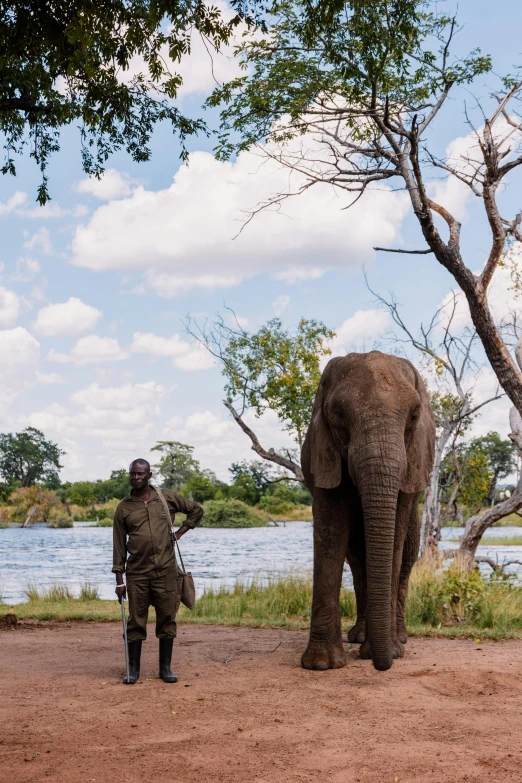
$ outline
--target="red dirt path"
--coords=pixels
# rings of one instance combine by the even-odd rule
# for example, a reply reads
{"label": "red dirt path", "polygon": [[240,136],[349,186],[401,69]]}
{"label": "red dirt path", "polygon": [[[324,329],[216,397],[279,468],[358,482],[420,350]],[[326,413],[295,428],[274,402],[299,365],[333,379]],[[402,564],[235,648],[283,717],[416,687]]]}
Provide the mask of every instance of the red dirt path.
{"label": "red dirt path", "polygon": [[[155,680],[157,644],[151,633],[144,647],[141,682],[134,686],[121,685],[123,649],[118,625],[73,624],[7,630],[0,632],[0,780],[4,783],[167,783],[268,783],[312,781],[376,783],[522,781],[522,641],[478,644],[470,640],[409,640],[406,657],[383,674],[372,669],[371,662],[357,660],[355,647],[346,669],[326,672],[303,671],[298,664],[307,634],[298,632],[181,625],[174,661],[181,682],[171,686]],[[274,653],[242,652],[226,664],[207,657],[226,660],[239,650],[268,651],[281,644]]]}

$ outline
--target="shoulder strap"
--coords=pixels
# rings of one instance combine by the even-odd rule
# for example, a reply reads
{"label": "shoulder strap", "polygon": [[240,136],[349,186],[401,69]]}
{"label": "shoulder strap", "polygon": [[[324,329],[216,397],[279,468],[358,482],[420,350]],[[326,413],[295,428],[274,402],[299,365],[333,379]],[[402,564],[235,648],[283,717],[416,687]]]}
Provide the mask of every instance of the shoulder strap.
{"label": "shoulder strap", "polygon": [[[154,487],[163,506],[167,515],[167,519],[171,520],[170,514],[170,510],[167,503],[166,499],[162,491],[159,487]],[[177,548],[180,561],[183,572],[185,572],[185,569],[178,541],[173,533],[174,544],[174,548],[178,547]]]}

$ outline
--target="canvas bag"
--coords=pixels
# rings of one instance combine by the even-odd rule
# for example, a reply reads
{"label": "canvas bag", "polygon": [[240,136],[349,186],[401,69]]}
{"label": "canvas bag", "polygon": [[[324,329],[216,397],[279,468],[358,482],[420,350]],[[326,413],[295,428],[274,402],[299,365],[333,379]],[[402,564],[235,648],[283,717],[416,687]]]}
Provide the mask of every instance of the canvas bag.
{"label": "canvas bag", "polygon": [[[196,598],[194,582],[191,572],[186,572],[178,543],[173,532],[172,536],[174,544],[174,548],[177,547],[181,568],[178,567],[178,582],[181,586],[181,591],[180,595],[181,601],[189,610],[193,610],[195,605]],[[170,512],[165,497],[160,488],[155,487],[156,491],[165,510],[168,518],[170,521]]]}

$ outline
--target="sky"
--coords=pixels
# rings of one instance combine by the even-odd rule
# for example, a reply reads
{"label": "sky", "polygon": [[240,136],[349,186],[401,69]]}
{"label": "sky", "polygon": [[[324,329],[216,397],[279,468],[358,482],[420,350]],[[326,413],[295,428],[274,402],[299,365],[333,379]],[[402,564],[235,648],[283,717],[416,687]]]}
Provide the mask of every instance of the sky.
{"label": "sky", "polygon": [[[18,431],[30,425],[40,429],[64,450],[62,480],[101,479],[138,457],[152,457],[150,449],[159,440],[178,440],[192,445],[201,465],[226,480],[231,462],[255,458],[248,440],[223,407],[223,380],[218,365],[184,330],[187,315],[203,321],[232,309],[246,328],[253,331],[275,315],[290,329],[303,317],[322,320],[338,334],[331,347],[335,354],[388,345],[389,317],[366,287],[365,273],[374,291],[397,296],[403,317],[414,332],[429,319],[454,286],[451,276],[431,257],[375,253],[372,246],[423,247],[422,240],[404,194],[374,191],[348,211],[344,195],[319,187],[288,203],[280,213],[261,213],[238,235],[247,210],[286,184],[287,173],[248,152],[225,164],[212,157],[213,139],[191,139],[189,166],[179,163],[179,147],[169,128],[163,125],[153,133],[151,162],[135,165],[123,151],[110,158],[102,181],[88,179],[82,172],[78,132],[72,127],[63,132],[61,151],[52,159],[49,170],[52,201],[43,209],[34,202],[39,173],[30,159],[19,160],[17,177],[0,177],[0,344],[1,348],[0,431]],[[517,15],[519,5],[509,0],[496,5],[480,0],[460,0],[458,17],[465,23],[457,44],[462,52],[478,46],[492,55],[497,74],[512,70],[521,60],[520,26],[503,21]],[[229,52],[215,60],[212,68],[206,50],[195,41],[192,55],[182,65],[184,83],[179,96],[180,109],[192,116],[202,116],[201,104],[216,82],[235,76],[238,68]],[[464,259],[473,270],[481,269],[489,241],[479,204],[456,182],[433,183],[432,192],[462,220]],[[433,146],[457,154],[466,147],[469,128],[464,124],[463,103],[488,94],[487,78],[451,102],[433,131]],[[259,419],[247,416],[265,448],[293,445],[272,412]],[[473,426],[474,435],[493,429],[507,435],[509,403],[505,400],[486,407]],[[519,306],[505,274],[495,278],[491,297],[497,319]],[[475,399],[491,395],[495,383],[487,367],[476,382]],[[517,183],[513,182],[505,204],[516,203]],[[216,128],[217,115],[207,113],[207,122]],[[462,325],[468,320],[464,304],[459,311]]]}

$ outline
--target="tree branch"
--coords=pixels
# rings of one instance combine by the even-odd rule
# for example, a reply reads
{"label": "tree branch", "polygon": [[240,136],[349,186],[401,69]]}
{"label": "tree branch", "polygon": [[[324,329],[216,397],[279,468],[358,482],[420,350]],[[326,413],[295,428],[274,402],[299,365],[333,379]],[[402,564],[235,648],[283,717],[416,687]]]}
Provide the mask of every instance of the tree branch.
{"label": "tree branch", "polygon": [[224,400],[224,404],[230,412],[234,419],[252,442],[252,449],[265,460],[271,461],[285,468],[295,474],[296,479],[304,483],[304,476],[300,465],[290,459],[279,454],[271,447],[268,451],[262,447],[256,435],[243,420],[230,402]]}
{"label": "tree branch", "polygon": [[412,254],[429,254],[433,253],[433,249],[415,250],[398,249],[378,247],[372,247],[376,251],[380,251],[393,253]]}

